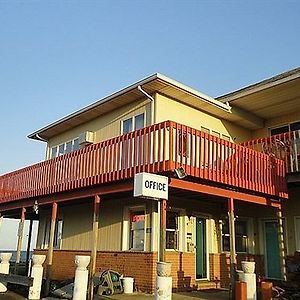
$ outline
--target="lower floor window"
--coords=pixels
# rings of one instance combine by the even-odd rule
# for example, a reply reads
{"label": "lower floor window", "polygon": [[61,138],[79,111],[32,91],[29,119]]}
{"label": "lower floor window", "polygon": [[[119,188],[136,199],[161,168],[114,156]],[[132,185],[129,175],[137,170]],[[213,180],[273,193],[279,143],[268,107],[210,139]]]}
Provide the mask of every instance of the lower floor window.
{"label": "lower floor window", "polygon": [[130,249],[133,250],[137,250],[142,251],[144,250],[145,232],[145,215],[144,211],[135,211],[130,213]]}
{"label": "lower floor window", "polygon": [[166,249],[173,249],[177,250],[178,248],[178,221],[179,215],[177,212],[167,211],[166,218]]}
{"label": "lower floor window", "polygon": [[[247,220],[236,220],[235,223],[235,244],[236,252],[247,252],[248,241],[247,224]],[[222,245],[223,251],[230,251],[230,240],[229,227],[228,220],[223,221],[222,232]]]}

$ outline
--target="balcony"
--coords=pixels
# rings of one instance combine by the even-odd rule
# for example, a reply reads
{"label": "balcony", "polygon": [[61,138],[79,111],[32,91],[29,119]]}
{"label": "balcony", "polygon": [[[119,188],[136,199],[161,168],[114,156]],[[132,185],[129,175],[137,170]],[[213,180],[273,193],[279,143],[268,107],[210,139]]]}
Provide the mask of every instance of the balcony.
{"label": "balcony", "polygon": [[268,137],[261,138],[254,140],[248,141],[241,144],[252,149],[268,155],[271,157],[280,159],[285,162],[286,169],[286,173],[295,173],[300,171],[300,130],[296,130],[298,131],[293,131]]}
{"label": "balcony", "polygon": [[132,178],[135,173],[146,172],[169,174],[173,173],[174,169],[182,166],[189,177],[185,180],[199,180],[209,185],[218,185],[231,189],[247,191],[251,193],[268,195],[274,198],[286,198],[285,163],[276,157],[227,141],[192,128],[170,121],[166,121],[86,147],[77,151],[52,159],[0,176],[0,202],[8,202],[17,200],[54,194]]}

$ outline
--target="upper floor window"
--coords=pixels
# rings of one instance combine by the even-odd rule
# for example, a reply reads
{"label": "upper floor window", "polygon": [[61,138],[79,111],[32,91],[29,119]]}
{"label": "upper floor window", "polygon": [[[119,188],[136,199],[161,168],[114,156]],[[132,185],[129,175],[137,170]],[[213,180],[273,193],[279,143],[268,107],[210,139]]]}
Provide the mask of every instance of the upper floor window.
{"label": "upper floor window", "polygon": [[125,134],[130,132],[136,130],[143,128],[145,126],[144,121],[145,123],[144,113],[142,114],[140,114],[127,119],[122,122],[122,133]]}
{"label": "upper floor window", "polygon": [[300,130],[300,121],[296,122],[295,122],[287,124],[283,126],[272,128],[270,130],[270,136],[284,133],[291,131]]}
{"label": "upper floor window", "polygon": [[80,139],[76,138],[72,140],[53,147],[51,149],[51,158],[55,158],[56,157],[79,149],[79,140]]}

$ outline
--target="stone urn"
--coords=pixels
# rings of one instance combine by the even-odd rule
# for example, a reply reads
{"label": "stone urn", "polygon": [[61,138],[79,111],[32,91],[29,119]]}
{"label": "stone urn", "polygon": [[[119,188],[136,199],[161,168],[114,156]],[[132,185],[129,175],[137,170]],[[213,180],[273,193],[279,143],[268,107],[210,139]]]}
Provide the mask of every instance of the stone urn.
{"label": "stone urn", "polygon": [[3,263],[8,263],[12,256],[12,253],[0,253],[0,262]]}
{"label": "stone urn", "polygon": [[241,263],[242,269],[244,273],[254,273],[255,269],[255,262],[243,261]]}
{"label": "stone urn", "polygon": [[76,255],[75,258],[75,263],[77,267],[77,270],[86,270],[86,269],[90,262],[90,256],[78,255]]}
{"label": "stone urn", "polygon": [[163,277],[167,277],[171,276],[171,263],[165,262],[157,262],[157,275]]}
{"label": "stone urn", "polygon": [[42,265],[44,262],[46,258],[46,255],[41,255],[36,254],[32,255],[32,262],[34,266],[38,265]]}

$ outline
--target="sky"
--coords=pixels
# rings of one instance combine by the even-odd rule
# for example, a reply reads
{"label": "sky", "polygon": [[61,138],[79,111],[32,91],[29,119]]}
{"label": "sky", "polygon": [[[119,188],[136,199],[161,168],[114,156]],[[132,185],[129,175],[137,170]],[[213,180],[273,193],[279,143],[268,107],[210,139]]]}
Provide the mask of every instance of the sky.
{"label": "sky", "polygon": [[[0,153],[0,175],[43,160],[45,156],[45,143],[29,140],[26,135],[66,115],[156,72],[166,75],[213,97],[232,91],[299,66],[300,58],[300,17],[300,1],[256,0],[217,1],[191,0],[167,0],[71,1],[56,0],[46,1],[8,1],[0,0],[0,128],[1,132]],[[0,231],[0,248],[8,243]],[[4,219],[3,226],[11,226],[10,222]]]}

